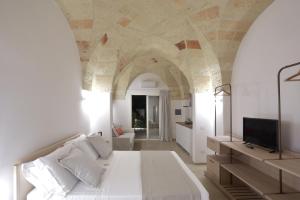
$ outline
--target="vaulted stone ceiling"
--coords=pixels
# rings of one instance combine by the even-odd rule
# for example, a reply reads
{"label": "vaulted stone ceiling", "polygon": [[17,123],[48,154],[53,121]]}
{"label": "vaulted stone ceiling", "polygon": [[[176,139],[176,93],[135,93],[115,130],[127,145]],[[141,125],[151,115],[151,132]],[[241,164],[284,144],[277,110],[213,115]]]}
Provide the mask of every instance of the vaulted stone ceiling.
{"label": "vaulted stone ceiling", "polygon": [[122,98],[132,80],[138,75],[145,72],[151,72],[159,75],[171,89],[172,98],[185,98],[188,92],[208,90],[218,84],[230,82],[233,62],[241,40],[256,17],[270,4],[273,0],[57,0],[67,19],[74,34],[79,51],[83,72],[83,88],[87,89],[112,90],[117,98]]}

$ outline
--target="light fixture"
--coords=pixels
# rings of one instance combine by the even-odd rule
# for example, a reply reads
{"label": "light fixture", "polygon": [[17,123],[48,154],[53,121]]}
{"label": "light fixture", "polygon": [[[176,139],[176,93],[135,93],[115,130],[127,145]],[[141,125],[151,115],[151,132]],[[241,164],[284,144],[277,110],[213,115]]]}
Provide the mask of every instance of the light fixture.
{"label": "light fixture", "polygon": [[[281,89],[280,84],[281,76],[281,72],[289,68],[296,67],[294,66],[300,65],[300,62],[296,62],[298,63],[293,63],[293,64],[282,67],[278,72],[277,77],[278,95],[278,146],[279,156],[279,160],[282,160],[282,137],[281,122],[282,124],[281,115]],[[285,81],[300,81],[300,70],[299,72],[287,78]],[[282,170],[280,169],[279,171],[280,193],[283,193],[282,178]]]}

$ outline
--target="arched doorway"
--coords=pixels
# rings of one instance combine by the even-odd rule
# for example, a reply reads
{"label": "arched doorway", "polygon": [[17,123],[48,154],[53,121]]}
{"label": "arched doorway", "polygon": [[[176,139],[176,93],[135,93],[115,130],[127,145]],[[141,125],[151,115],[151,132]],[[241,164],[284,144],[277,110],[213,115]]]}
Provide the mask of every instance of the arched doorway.
{"label": "arched doorway", "polygon": [[161,139],[161,135],[159,131],[160,112],[159,101],[161,91],[169,91],[169,88],[159,76],[153,73],[142,73],[135,78],[129,82],[129,85],[124,98],[122,99],[115,99],[113,104],[114,116],[113,122],[124,127],[134,128],[136,135],[136,139]]}

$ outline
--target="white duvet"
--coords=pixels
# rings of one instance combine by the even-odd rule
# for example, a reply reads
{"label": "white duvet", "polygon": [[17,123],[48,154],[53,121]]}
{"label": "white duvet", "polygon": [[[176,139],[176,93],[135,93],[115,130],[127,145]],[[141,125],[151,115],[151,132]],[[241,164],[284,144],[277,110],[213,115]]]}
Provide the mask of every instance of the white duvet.
{"label": "white duvet", "polygon": [[[81,182],[78,182],[71,192],[65,197],[57,196],[53,196],[48,200],[122,200],[142,200],[142,185],[141,181],[140,156],[140,151],[114,151],[108,160],[103,160],[99,159],[98,163],[103,166],[107,169],[103,177],[102,183],[100,188],[92,188],[88,186]],[[206,190],[197,178],[183,162],[178,156],[175,152],[172,152],[183,169],[195,184],[199,190],[201,194],[201,200],[208,200],[209,198],[208,192]],[[27,195],[27,200],[40,200],[44,199],[36,188]]]}

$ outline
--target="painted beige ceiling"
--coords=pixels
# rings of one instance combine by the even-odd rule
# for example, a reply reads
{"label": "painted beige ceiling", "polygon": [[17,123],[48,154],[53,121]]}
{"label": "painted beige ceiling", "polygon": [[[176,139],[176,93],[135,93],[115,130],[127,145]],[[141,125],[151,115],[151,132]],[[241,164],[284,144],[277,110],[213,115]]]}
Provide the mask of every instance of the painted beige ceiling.
{"label": "painted beige ceiling", "polygon": [[106,91],[113,90],[115,98],[123,98],[129,85],[136,76],[142,73],[151,72],[159,75],[169,87],[173,98],[185,98],[189,92],[208,90],[218,84],[230,82],[233,62],[241,40],[256,17],[270,4],[273,0],[57,0],[67,19],[74,34],[79,49],[83,72],[83,89],[98,89]]}

